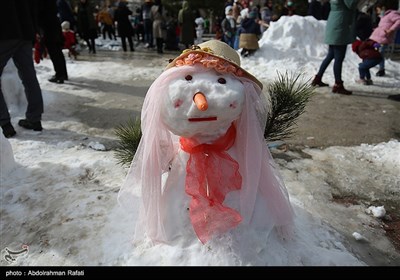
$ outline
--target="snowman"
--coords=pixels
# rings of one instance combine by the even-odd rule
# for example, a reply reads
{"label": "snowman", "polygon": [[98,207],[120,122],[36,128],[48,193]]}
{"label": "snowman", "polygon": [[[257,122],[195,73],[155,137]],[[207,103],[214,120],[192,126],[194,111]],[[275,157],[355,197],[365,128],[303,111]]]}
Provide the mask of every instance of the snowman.
{"label": "snowman", "polygon": [[[286,189],[274,165],[263,135],[269,108],[267,94],[262,91],[263,84],[249,73],[240,67],[240,58],[236,51],[220,40],[210,40],[186,50],[167,65],[165,70],[154,82],[149,89],[143,104],[141,119],[142,138],[118,197],[121,203],[134,207],[138,206],[140,213],[136,223],[136,239],[147,238],[154,242],[170,243],[183,238],[190,238],[196,242],[206,243],[215,238],[226,235],[242,233],[247,230],[260,229],[267,233],[276,228],[283,228],[293,223],[293,212]],[[136,205],[131,198],[140,192],[140,205]]]}

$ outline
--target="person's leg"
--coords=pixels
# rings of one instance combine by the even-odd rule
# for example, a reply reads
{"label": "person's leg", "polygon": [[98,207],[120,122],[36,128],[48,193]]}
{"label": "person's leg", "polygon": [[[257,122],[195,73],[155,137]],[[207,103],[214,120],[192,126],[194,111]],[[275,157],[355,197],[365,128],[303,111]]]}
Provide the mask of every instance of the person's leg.
{"label": "person's leg", "polygon": [[335,45],[334,47],[333,45],[334,59],[334,63],[333,70],[335,79],[335,83],[332,89],[332,92],[335,93],[347,95],[351,95],[353,93],[352,92],[344,88],[342,77],[342,67],[345,56],[346,55],[347,45]]}
{"label": "person's leg", "polygon": [[334,60],[333,70],[334,72],[335,81],[338,81],[342,82],[342,67],[345,56],[346,55],[347,45],[336,45],[338,46],[333,46]]}
{"label": "person's leg", "polygon": [[111,32],[114,38],[114,40],[117,40],[116,32],[114,26],[110,25],[112,26],[109,28],[111,28]]}
{"label": "person's leg", "polygon": [[328,49],[328,52],[325,58],[322,62],[319,69],[318,73],[315,76],[311,83],[312,86],[316,86],[323,87],[330,86],[327,84],[322,82],[322,77],[327,68],[334,57],[333,50],[332,46],[330,45]]}
{"label": "person's leg", "polygon": [[111,25],[106,25],[107,31],[108,36],[110,40],[113,40],[113,36],[112,27]]}
{"label": "person's leg", "polygon": [[[367,75],[368,65],[367,60],[363,60],[360,64],[359,62],[359,75],[360,79],[364,80],[365,79]],[[370,77],[369,78],[370,80]]]}
{"label": "person's leg", "polygon": [[321,64],[318,72],[317,75],[318,76],[321,78],[329,65],[333,59],[334,57],[333,45],[329,45],[328,52],[325,58],[322,62]]}
{"label": "person's leg", "polygon": [[365,77],[367,80],[371,80],[371,78],[370,69],[378,64],[379,64],[380,60],[376,59],[367,59],[364,61],[365,73],[366,71]]}
{"label": "person's leg", "polygon": [[33,123],[38,123],[38,126],[32,127],[27,127],[19,123],[22,126],[29,129],[42,130],[40,122],[43,111],[43,103],[42,92],[39,83],[37,79],[36,73],[33,62],[32,53],[32,45],[30,41],[23,41],[20,47],[15,52],[13,56],[13,60],[18,70],[18,73],[24,87],[27,100],[28,104],[26,112],[26,121]]}
{"label": "person's leg", "polygon": [[157,53],[162,54],[163,52],[163,38],[156,38],[156,41]]}
{"label": "person's leg", "polygon": [[124,36],[120,36],[121,40],[122,47],[124,52],[128,51],[127,50],[126,41],[126,37]]}
{"label": "person's leg", "polygon": [[134,47],[133,43],[132,36],[129,36],[127,37],[130,48],[130,51],[134,51]]}
{"label": "person's leg", "polygon": [[373,83],[371,78],[370,69],[375,66],[379,64],[381,61],[381,59],[369,59],[367,60],[366,69],[366,75],[367,85],[372,85]]}
{"label": "person's leg", "polygon": [[14,52],[18,45],[18,41],[16,40],[0,40],[0,126],[4,126],[8,123],[10,123],[11,119],[5,99],[3,93],[1,85],[1,79],[4,68],[9,60],[10,60]]}
{"label": "person's leg", "polygon": [[89,49],[89,53],[92,53],[93,50],[92,47],[90,40],[91,41],[90,39],[85,37],[84,40],[86,43]]}
{"label": "person's leg", "polygon": [[51,79],[48,80],[51,82],[62,83],[65,81],[63,80],[68,80],[68,77],[66,63],[65,59],[61,46],[54,42],[48,42],[46,45],[49,54],[55,71],[55,76]]}
{"label": "person's leg", "polygon": [[93,54],[96,54],[95,42],[95,38],[91,38],[90,40],[92,45],[92,50]]}
{"label": "person's leg", "polygon": [[104,40],[106,40],[107,25],[106,24],[102,24],[102,35]]}
{"label": "person's leg", "polygon": [[153,48],[153,42],[152,25],[152,21],[146,19],[144,22],[144,27],[145,37],[146,43],[149,45],[146,47]]}
{"label": "person's leg", "polygon": [[379,69],[380,71],[385,69],[385,52],[387,48],[387,45],[381,45],[380,50],[379,50],[383,59],[382,60],[379,64]]}

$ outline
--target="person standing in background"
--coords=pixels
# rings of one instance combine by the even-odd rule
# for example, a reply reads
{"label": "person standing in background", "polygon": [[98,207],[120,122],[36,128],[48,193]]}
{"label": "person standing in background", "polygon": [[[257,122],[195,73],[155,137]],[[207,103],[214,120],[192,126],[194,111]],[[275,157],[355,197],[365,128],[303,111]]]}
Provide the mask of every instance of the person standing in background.
{"label": "person standing in background", "polygon": [[114,15],[114,18],[117,23],[117,26],[118,34],[121,38],[122,48],[123,46],[123,51],[126,52],[127,50],[126,40],[128,40],[130,51],[133,52],[134,50],[133,40],[134,30],[130,20],[129,17],[133,12],[127,7],[127,3],[122,1],[120,1]]}
{"label": "person standing in background", "polygon": [[181,33],[180,34],[180,42],[187,48],[194,44],[194,36],[195,30],[194,21],[194,17],[189,5],[189,1],[183,1],[182,6],[178,14],[178,21],[180,28]]}
{"label": "person standing in background", "polygon": [[161,0],[155,0],[155,2],[151,9],[151,16],[153,23],[153,35],[156,40],[157,53],[162,54],[163,52],[163,47],[165,34],[164,26],[165,28],[165,19],[163,15],[163,6],[161,2]]}
{"label": "person standing in background", "polygon": [[329,46],[327,55],[321,64],[318,72],[311,83],[314,86],[318,86],[323,87],[329,85],[322,82],[322,76],[333,59],[334,61],[333,70],[335,79],[335,83],[332,89],[333,93],[348,95],[352,94],[352,92],[344,88],[342,77],[342,66],[346,53],[347,45],[355,41],[356,36],[355,31],[355,25],[357,10],[357,6],[358,0],[331,0],[331,10],[327,21],[325,33],[325,38],[324,42]]}
{"label": "person standing in background", "polygon": [[233,17],[233,7],[231,6],[226,6],[225,9],[225,18],[222,20],[221,25],[223,33],[223,41],[233,48],[234,48],[234,43],[236,31],[236,22]]}
{"label": "person standing in background", "polygon": [[260,25],[257,20],[257,14],[255,10],[253,10],[242,20],[240,28],[239,41],[239,48],[242,48],[241,55],[246,57],[251,55],[259,49],[258,39],[261,34],[261,30]]}
{"label": "person standing in background", "polygon": [[89,0],[80,0],[77,11],[77,28],[79,35],[86,43],[89,49],[89,53],[96,54],[95,41],[97,37],[97,27],[94,15],[94,11]]}
{"label": "person standing in background", "polygon": [[113,17],[110,12],[111,9],[106,5],[104,5],[102,9],[99,11],[98,15],[98,19],[102,26],[102,33],[104,41],[106,38],[106,33],[107,33],[110,40],[116,40],[116,36],[114,28],[114,21]]}
{"label": "person standing in background", "polygon": [[151,8],[153,4],[152,0],[145,0],[145,2],[142,6],[142,15],[144,31],[144,37],[146,45],[144,46],[147,48],[153,48],[154,44],[153,43],[153,25],[151,15]]}
{"label": "person standing in background", "polygon": [[43,43],[46,48],[52,62],[55,73],[48,81],[61,84],[66,80],[68,80],[68,76],[65,58],[62,49],[64,45],[64,39],[61,27],[61,25],[57,16],[57,9],[56,0],[38,0],[38,21]]}
{"label": "person standing in background", "polygon": [[1,78],[4,68],[9,60],[12,59],[15,65],[18,70],[18,74],[23,84],[27,101],[26,119],[21,119],[18,123],[21,127],[37,131],[42,131],[41,118],[43,111],[43,102],[42,93],[35,71],[32,53],[33,44],[38,27],[37,20],[38,14],[37,12],[38,4],[36,0],[6,0],[2,2],[3,15],[0,18],[0,24],[3,28],[0,29],[0,125],[6,138],[14,136],[16,132],[11,122],[11,118],[4,97],[1,85]]}

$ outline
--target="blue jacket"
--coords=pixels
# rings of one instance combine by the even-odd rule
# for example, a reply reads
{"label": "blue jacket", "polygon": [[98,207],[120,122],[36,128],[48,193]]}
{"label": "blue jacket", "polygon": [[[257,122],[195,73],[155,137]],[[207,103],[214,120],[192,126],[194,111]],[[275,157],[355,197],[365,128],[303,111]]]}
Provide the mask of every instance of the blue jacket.
{"label": "blue jacket", "polygon": [[358,0],[330,0],[331,9],[329,15],[326,26],[325,39],[325,43],[329,45],[346,45],[351,43],[355,40],[356,36],[355,24],[356,18],[357,4]]}

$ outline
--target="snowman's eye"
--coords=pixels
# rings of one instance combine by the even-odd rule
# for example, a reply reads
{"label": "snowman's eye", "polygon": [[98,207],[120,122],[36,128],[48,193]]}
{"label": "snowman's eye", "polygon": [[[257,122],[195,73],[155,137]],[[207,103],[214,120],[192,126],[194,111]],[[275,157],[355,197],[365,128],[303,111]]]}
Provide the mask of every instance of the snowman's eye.
{"label": "snowman's eye", "polygon": [[223,78],[219,78],[218,81],[218,83],[222,84],[226,84],[226,80]]}
{"label": "snowman's eye", "polygon": [[188,81],[192,80],[192,76],[190,75],[188,75],[184,78]]}

